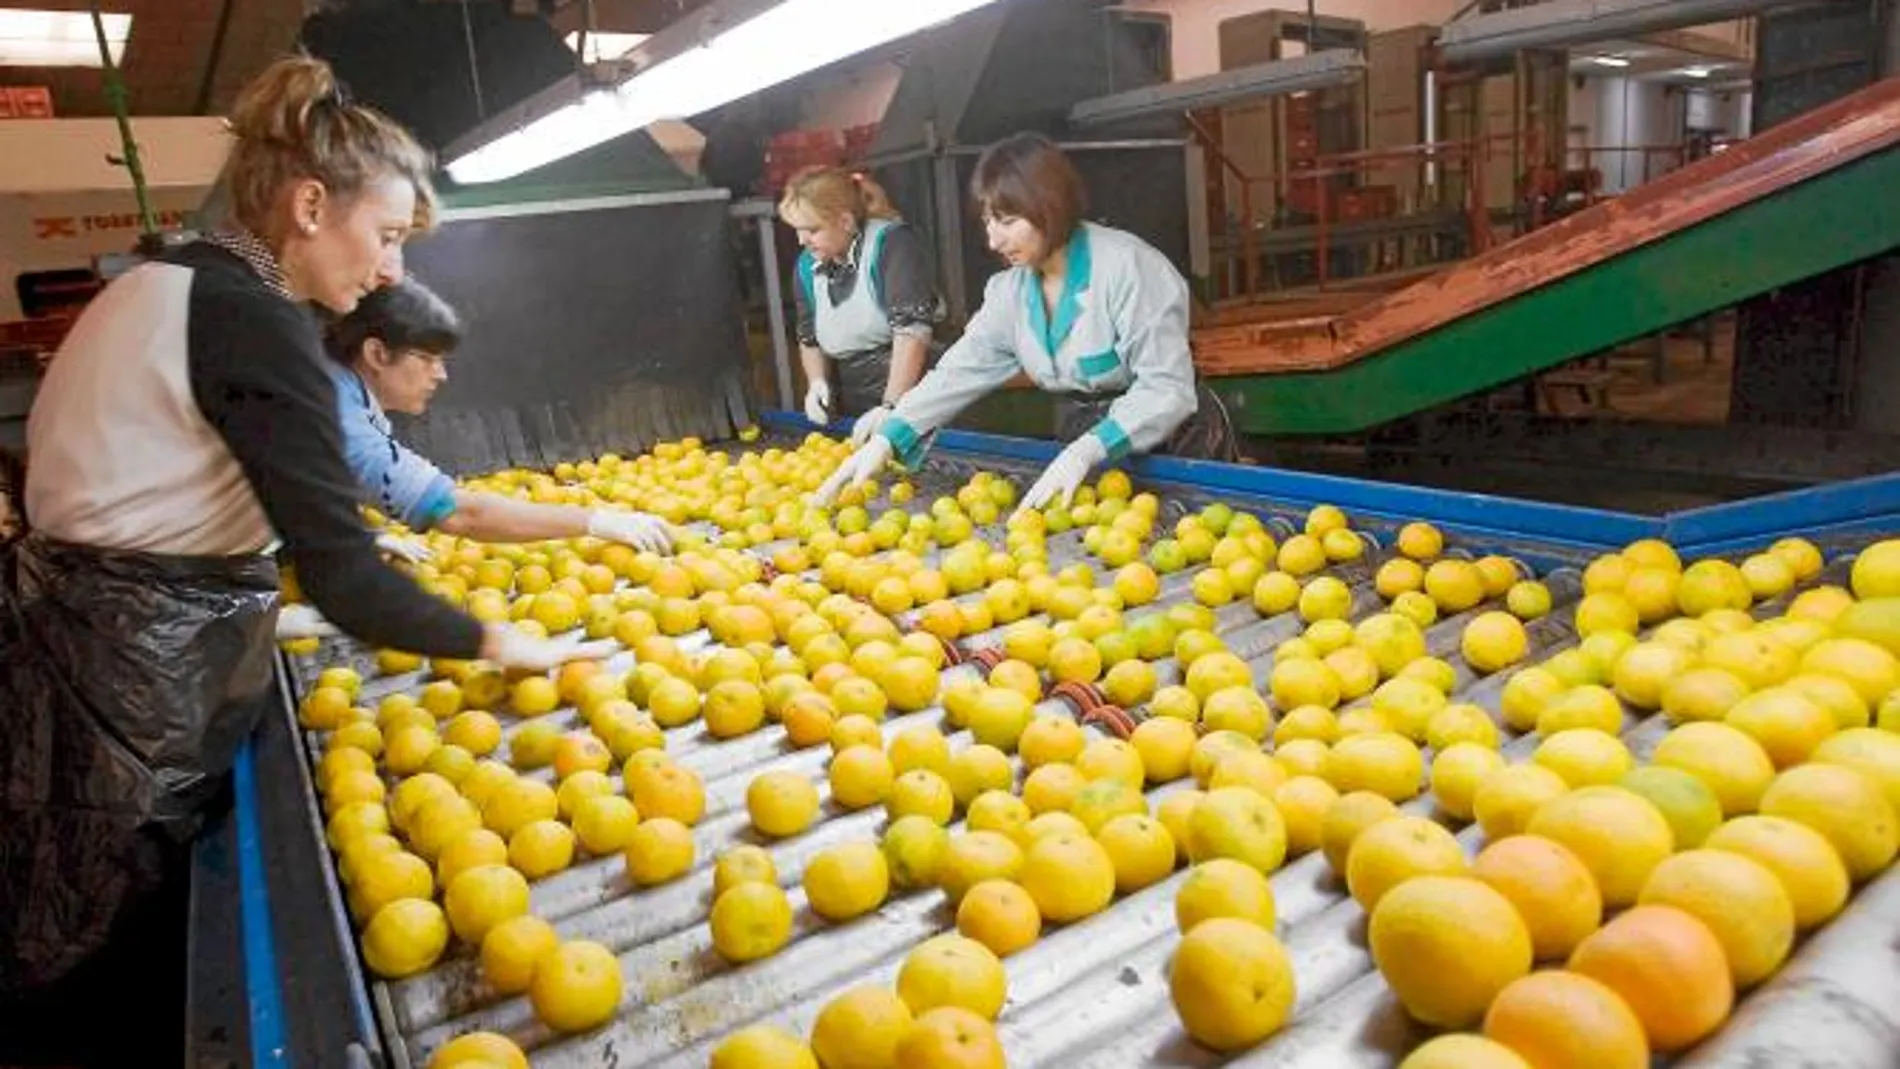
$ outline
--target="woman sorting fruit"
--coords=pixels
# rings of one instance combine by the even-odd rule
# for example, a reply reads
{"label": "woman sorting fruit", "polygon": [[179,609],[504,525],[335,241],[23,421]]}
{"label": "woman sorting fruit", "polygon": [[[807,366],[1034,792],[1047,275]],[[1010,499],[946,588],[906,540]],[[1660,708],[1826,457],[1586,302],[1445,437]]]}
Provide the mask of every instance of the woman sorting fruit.
{"label": "woman sorting fruit", "polygon": [[[432,463],[396,441],[386,411],[421,415],[447,376],[446,361],[461,341],[462,329],[457,313],[438,295],[411,278],[368,293],[352,313],[330,325],[326,340],[338,396],[344,453],[371,505],[412,530],[435,530],[483,542],[519,542],[592,536],[659,553],[671,552],[673,540],[667,522],[650,514],[540,503],[462,489]],[[401,544],[385,547],[413,561],[427,555],[421,548]]]}
{"label": "woman sorting fruit", "polygon": [[[122,939],[130,918],[183,877],[186,847],[244,740],[275,701],[273,628],[280,600],[275,548],[294,566],[311,601],[340,628],[372,645],[537,671],[602,652],[480,622],[427,593],[383,560],[357,508],[361,492],[345,458],[321,331],[306,302],[346,315],[367,295],[402,278],[402,244],[432,217],[431,158],[404,129],[342,94],[327,64],[299,57],[276,62],[243,91],[230,114],[232,227],[128,271],[89,302],[52,361],[28,419],[27,534],[8,548],[0,586],[0,704],[7,721],[0,735],[0,996],[73,978],[102,946]],[[91,1012],[182,989],[182,976],[90,1003]]]}
{"label": "woman sorting fruit", "polygon": [[878,429],[897,401],[923,377],[941,304],[935,286],[930,250],[920,235],[901,220],[882,188],[866,176],[820,166],[796,173],[789,181],[779,207],[780,217],[795,230],[803,251],[798,258],[794,291],[801,359],[809,386],[803,403],[806,417],[819,425],[855,415],[852,442],[863,443]]}
{"label": "woman sorting fruit", "polygon": [[1164,255],[1131,233],[1084,221],[1085,192],[1080,176],[1062,152],[1041,136],[1024,134],[994,144],[978,159],[971,191],[982,212],[989,244],[1010,266],[989,280],[982,305],[938,366],[898,403],[876,431],[819,489],[815,500],[828,504],[842,488],[868,480],[894,457],[909,467],[921,460],[929,435],[978,399],[1022,372],[1056,399],[1057,437],[1069,442],[1020,501],[1019,512],[1068,497],[1098,464],[1158,448],[1208,458],[1232,458],[1233,436],[1217,400],[1196,382],[1188,338],[1189,296],[1186,282]]}

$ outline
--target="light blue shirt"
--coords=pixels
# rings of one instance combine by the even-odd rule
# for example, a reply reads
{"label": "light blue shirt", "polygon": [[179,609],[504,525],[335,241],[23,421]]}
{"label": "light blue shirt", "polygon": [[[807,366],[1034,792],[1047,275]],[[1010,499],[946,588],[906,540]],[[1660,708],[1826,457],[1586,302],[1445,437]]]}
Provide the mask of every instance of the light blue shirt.
{"label": "light blue shirt", "polygon": [[454,482],[429,461],[396,441],[388,417],[357,372],[332,361],[326,364],[336,384],[340,423],[346,460],[364,492],[364,502],[413,530],[428,530],[441,522],[455,511]]}
{"label": "light blue shirt", "polygon": [[1044,391],[1089,396],[1120,394],[1093,430],[1112,460],[1161,445],[1196,410],[1197,400],[1189,334],[1188,284],[1163,254],[1130,232],[1084,222],[1069,241],[1063,290],[1051,313],[1042,296],[1040,275],[1032,267],[1012,267],[990,278],[982,303],[960,339],[926,377],[901,399],[881,430],[905,464],[914,466],[924,453],[927,437],[976,400],[1023,372]]}

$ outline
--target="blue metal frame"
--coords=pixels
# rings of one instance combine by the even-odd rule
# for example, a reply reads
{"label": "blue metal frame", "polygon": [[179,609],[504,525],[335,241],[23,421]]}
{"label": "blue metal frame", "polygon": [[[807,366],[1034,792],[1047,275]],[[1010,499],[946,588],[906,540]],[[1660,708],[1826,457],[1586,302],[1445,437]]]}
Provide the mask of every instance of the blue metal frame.
{"label": "blue metal frame", "polygon": [[[1162,456],[1143,456],[1122,465],[1139,479],[1204,493],[1223,492],[1285,509],[1301,509],[1324,503],[1336,505],[1358,518],[1394,526],[1415,520],[1431,521],[1475,547],[1496,546],[1536,562],[1562,563],[1616,549],[1642,538],[1664,538],[1686,557],[1728,555],[1753,550],[1796,532],[1817,539],[1900,533],[1900,470],[1887,474],[1656,516],[1544,503],[1480,494],[1430,489],[1342,477]],[[938,433],[936,447],[959,453],[1047,464],[1061,448],[1056,442],[946,429]],[[837,431],[812,424],[797,413],[769,410],[761,414],[762,423],[786,432]],[[1556,552],[1527,554],[1526,539]]]}
{"label": "blue metal frame", "polygon": [[234,767],[235,813],[241,895],[240,900],[246,994],[249,1016],[252,1065],[289,1065],[284,1019],[258,813],[254,742],[248,739],[239,750]]}

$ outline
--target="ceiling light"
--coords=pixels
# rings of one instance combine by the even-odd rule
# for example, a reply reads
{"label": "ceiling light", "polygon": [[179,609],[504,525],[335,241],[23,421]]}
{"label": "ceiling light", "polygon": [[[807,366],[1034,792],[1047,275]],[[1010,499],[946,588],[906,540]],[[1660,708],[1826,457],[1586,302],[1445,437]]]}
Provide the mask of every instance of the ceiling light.
{"label": "ceiling light", "polygon": [[1625,68],[1630,66],[1630,59],[1621,56],[1600,55],[1592,57],[1591,62],[1601,66],[1613,68]]}
{"label": "ceiling light", "polygon": [[[665,119],[685,120],[751,94],[995,2],[982,0],[784,0],[769,8],[663,60],[611,89],[581,90],[575,81],[562,90],[568,98],[547,100],[535,116],[514,126],[488,124],[449,147],[449,173],[458,184],[500,181]],[[659,45],[669,35],[664,31],[653,44]]]}
{"label": "ceiling light", "polygon": [[1707,78],[1711,72],[1711,68],[1704,66],[1690,67],[1684,68],[1681,73],[1688,77],[1699,79]]}
{"label": "ceiling light", "polygon": [[[586,54],[581,57],[584,62],[592,63],[621,58],[652,36],[648,34],[604,32],[587,32],[586,37]],[[565,44],[572,51],[579,51],[581,44],[581,34],[577,31],[565,35]]]}
{"label": "ceiling light", "polygon": [[[91,15],[84,11],[21,10],[0,10],[0,66],[27,67],[101,67],[100,50]],[[131,14],[103,14],[101,18],[112,63],[121,63],[133,20]]]}

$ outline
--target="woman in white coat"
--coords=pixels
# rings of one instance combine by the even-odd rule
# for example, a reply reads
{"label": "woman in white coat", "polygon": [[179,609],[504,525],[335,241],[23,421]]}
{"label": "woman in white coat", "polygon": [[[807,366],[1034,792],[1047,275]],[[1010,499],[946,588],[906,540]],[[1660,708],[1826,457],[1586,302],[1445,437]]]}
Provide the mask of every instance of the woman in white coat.
{"label": "woman in white coat", "polygon": [[815,501],[829,504],[843,488],[868,480],[893,457],[910,467],[922,459],[929,436],[972,403],[1022,372],[1056,400],[1058,437],[1069,443],[1022,499],[1021,508],[1035,508],[1070,495],[1099,463],[1158,449],[1206,458],[1232,459],[1234,437],[1216,398],[1197,385],[1189,344],[1189,295],[1186,282],[1164,255],[1131,233],[1081,220],[1086,198],[1080,176],[1060,150],[1039,135],[1018,135],[988,147],[976,166],[971,191],[983,214],[989,244],[1010,266],[989,280],[982,305],[937,367],[899,401],[874,434],[818,489]]}
{"label": "woman in white coat", "polygon": [[923,377],[932,347],[933,327],[941,312],[929,248],[920,235],[902,220],[883,189],[870,178],[834,167],[814,167],[791,176],[779,206],[780,217],[794,229],[803,250],[797,262],[794,290],[801,360],[809,384],[804,403],[806,418],[823,425],[843,417],[856,417],[852,441],[862,444],[887,416],[892,406]]}

